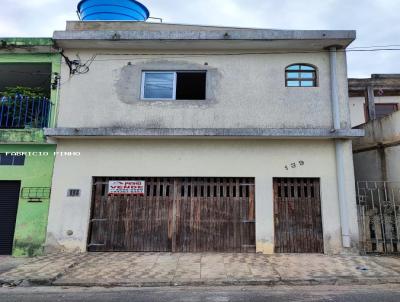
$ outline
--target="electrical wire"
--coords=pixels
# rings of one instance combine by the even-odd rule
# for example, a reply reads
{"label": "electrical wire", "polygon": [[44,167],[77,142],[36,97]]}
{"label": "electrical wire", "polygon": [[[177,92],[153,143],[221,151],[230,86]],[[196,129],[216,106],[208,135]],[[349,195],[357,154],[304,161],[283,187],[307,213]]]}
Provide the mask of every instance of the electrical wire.
{"label": "electrical wire", "polygon": [[400,47],[400,45],[398,44],[394,44],[390,45],[381,45],[365,46],[358,46],[346,48],[351,50],[351,49],[368,48],[381,48],[396,47]]}
{"label": "electrical wire", "polygon": [[[77,55],[78,60],[69,60],[61,63],[66,64],[71,68],[71,75],[76,74],[84,74],[89,72],[89,68],[93,62],[121,61],[134,60],[139,60],[148,59],[149,57],[160,56],[164,59],[188,58],[192,57],[213,56],[233,56],[256,55],[294,54],[306,54],[325,53],[329,53],[329,50],[306,50],[302,51],[287,51],[253,52],[215,53],[195,53],[191,54],[187,53],[174,53],[170,54],[162,53],[101,53],[95,54],[82,64],[79,55]],[[338,49],[337,52],[351,53],[360,52],[369,52],[392,51],[400,51],[400,45],[396,44],[391,45],[383,45],[361,46],[344,49]],[[54,73],[36,73],[12,70],[7,72],[35,75],[50,75]],[[126,56],[123,58],[96,58],[99,56]],[[58,85],[61,86],[67,83],[68,81],[63,82],[59,82]],[[65,56],[62,52],[63,57],[65,58]],[[15,59],[17,63],[19,61]]]}
{"label": "electrical wire", "polygon": [[[260,52],[248,52],[226,53],[195,53],[191,54],[185,53],[176,53],[172,54],[160,53],[100,53],[96,54],[96,57],[103,56],[125,56],[125,58],[108,58],[104,59],[98,58],[94,58],[90,59],[91,62],[96,61],[115,61],[138,60],[145,59],[151,56],[162,56],[163,58],[190,57],[213,56],[231,56],[254,55],[260,55],[291,54],[306,54],[325,53],[329,53],[329,50],[317,50],[313,51],[282,51]],[[368,52],[391,51],[400,51],[400,48],[378,48],[374,49],[352,49],[336,50],[339,52]]]}

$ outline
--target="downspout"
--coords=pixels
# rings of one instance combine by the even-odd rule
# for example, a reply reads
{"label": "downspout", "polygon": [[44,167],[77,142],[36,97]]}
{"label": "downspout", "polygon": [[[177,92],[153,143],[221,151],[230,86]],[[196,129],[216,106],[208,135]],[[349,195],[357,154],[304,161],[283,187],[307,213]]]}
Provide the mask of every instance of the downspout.
{"label": "downspout", "polygon": [[[339,139],[335,139],[337,181],[341,224],[342,246],[345,248],[349,248],[351,244],[349,228],[349,223],[347,209],[347,203],[345,189],[344,149],[344,143]],[[334,131],[339,131],[341,127],[340,118],[340,111],[338,90],[337,71],[337,48],[333,46],[329,48],[330,60],[330,74],[331,90],[332,112]]]}

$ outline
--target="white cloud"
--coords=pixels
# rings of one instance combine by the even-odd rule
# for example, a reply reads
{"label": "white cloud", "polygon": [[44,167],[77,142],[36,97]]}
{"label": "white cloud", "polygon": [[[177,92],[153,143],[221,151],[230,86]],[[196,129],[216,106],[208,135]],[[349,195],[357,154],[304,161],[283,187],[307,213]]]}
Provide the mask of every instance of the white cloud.
{"label": "white cloud", "polygon": [[14,20],[10,19],[4,19],[0,18],[0,36],[4,37],[9,36],[20,36],[24,34],[24,32],[19,29],[19,25],[12,21]]}

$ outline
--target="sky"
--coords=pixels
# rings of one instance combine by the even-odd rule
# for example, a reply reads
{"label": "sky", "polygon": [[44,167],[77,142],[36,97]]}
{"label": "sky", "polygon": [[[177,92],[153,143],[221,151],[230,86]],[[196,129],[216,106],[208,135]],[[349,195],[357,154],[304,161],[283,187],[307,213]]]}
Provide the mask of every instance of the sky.
{"label": "sky", "polygon": [[[150,10],[151,16],[163,18],[164,22],[213,25],[284,29],[347,29],[357,30],[357,40],[349,47],[396,45],[400,49],[400,0],[252,0],[141,0]],[[0,37],[51,37],[54,30],[64,30],[66,20],[77,20],[76,7],[78,0],[0,0]],[[348,61],[349,77],[368,77],[373,73],[400,73],[400,50],[397,51],[349,52]]]}

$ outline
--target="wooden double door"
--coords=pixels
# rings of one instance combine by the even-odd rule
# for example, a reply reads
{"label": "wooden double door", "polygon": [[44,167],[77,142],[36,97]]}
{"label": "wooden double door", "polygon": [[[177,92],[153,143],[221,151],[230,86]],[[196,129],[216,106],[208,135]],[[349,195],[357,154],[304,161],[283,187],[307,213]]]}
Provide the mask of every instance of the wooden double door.
{"label": "wooden double door", "polygon": [[[148,252],[255,252],[255,188],[254,178],[214,178],[132,177],[126,178],[116,177],[94,177],[92,206],[88,244],[88,251],[125,251]],[[108,184],[109,180],[138,180],[145,181],[145,190],[144,195],[134,195],[108,196]]]}
{"label": "wooden double door", "polygon": [[275,253],[323,253],[323,235],[321,211],[320,186],[320,180],[317,178],[274,178],[274,215],[275,237]]}

